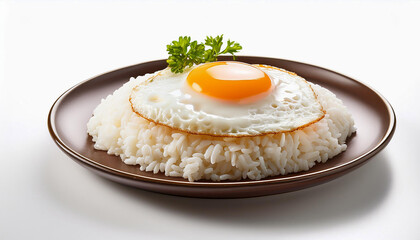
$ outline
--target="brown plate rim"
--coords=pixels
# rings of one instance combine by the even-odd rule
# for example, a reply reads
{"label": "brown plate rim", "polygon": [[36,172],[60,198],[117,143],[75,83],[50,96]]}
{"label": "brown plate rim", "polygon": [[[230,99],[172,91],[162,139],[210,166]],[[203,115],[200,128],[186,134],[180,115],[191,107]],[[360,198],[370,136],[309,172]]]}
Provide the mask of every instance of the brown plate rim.
{"label": "brown plate rim", "polygon": [[376,94],[387,108],[389,124],[386,133],[376,146],[372,147],[369,151],[358,157],[339,165],[314,172],[300,172],[292,176],[282,175],[274,178],[257,180],[216,182],[204,181],[192,182],[180,181],[155,177],[142,176],[126,172],[106,166],[84,156],[64,143],[57,131],[55,123],[55,115],[59,108],[62,100],[73,91],[75,91],[83,84],[100,76],[140,65],[157,63],[166,60],[164,59],[143,62],[120,68],[100,74],[79,83],[70,88],[60,95],[53,104],[48,114],[48,118],[47,122],[49,132],[54,141],[65,153],[84,164],[106,173],[125,178],[154,183],[193,187],[236,187],[278,184],[305,181],[324,177],[356,167],[364,163],[373,156],[384,148],[390,141],[395,131],[396,125],[396,117],[395,112],[390,103],[377,91],[371,87],[357,80],[337,72],[325,68],[310,64],[296,61],[277,58],[254,56],[244,56],[242,55],[237,57],[261,59],[269,59],[289,62],[308,66],[339,75],[360,85]]}

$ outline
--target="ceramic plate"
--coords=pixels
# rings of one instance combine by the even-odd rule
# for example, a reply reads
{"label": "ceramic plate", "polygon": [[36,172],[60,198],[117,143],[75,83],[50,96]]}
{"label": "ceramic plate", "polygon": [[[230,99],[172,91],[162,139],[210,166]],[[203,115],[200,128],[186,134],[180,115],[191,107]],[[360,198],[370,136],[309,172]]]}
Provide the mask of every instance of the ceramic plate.
{"label": "ceramic plate", "polygon": [[[48,118],[48,125],[50,133],[56,144],[69,156],[78,163],[104,177],[120,183],[151,191],[182,196],[212,198],[229,198],[261,196],[281,193],[298,190],[320,184],[329,181],[345,174],[360,166],[386,146],[394,134],[396,121],[394,112],[387,100],[374,90],[360,82],[338,73],[319,67],[303,63],[286,60],[272,58],[245,56],[239,56],[238,60],[243,62],[265,64],[280,67],[294,72],[308,80],[327,88],[336,94],[350,110],[353,115],[357,129],[357,133],[348,140],[348,149],[325,163],[316,165],[308,171],[260,180],[253,180],[214,182],[206,181],[190,182],[181,178],[168,177],[161,173],[157,174],[140,171],[138,166],[125,165],[119,157],[107,155],[104,151],[94,150],[91,138],[86,132],[86,124],[91,116],[94,108],[99,104],[100,100],[120,87],[132,77],[154,72],[167,66],[165,60],[160,60],[148,62],[126,67],[100,75],[85,81],[71,88],[61,95],[52,106]],[[218,60],[230,60],[230,57],[222,57]]]}

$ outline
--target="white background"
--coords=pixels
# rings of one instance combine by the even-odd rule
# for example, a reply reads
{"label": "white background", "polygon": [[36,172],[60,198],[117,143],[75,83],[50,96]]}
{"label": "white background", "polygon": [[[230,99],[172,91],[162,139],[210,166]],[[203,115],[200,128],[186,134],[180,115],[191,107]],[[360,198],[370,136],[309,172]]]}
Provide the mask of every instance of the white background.
{"label": "white background", "polygon": [[[244,239],[307,239],[420,239],[420,178],[419,169],[420,165],[418,136],[420,132],[419,88],[420,76],[420,2],[412,1],[211,1],[120,1],[0,1],[0,229],[0,239],[169,239],[209,239],[233,237]],[[47,128],[47,114],[54,101],[64,91],[81,81],[110,70],[145,61],[166,58],[166,45],[181,35],[189,35],[198,40],[222,33],[228,38],[240,42],[244,48],[241,54],[282,58],[309,63],[334,70],[359,80],[373,87],[385,96],[395,108],[398,122],[396,132],[388,147],[361,168],[329,183],[296,192],[266,197],[230,200],[195,199],[163,195],[126,187],[100,178],[78,165],[60,151],[50,138]]]}

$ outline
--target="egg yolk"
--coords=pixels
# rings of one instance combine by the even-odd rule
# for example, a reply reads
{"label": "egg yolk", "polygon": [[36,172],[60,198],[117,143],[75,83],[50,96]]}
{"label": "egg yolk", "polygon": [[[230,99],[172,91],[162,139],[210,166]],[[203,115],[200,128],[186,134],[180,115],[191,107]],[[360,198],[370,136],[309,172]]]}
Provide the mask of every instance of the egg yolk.
{"label": "egg yolk", "polygon": [[229,61],[224,62],[212,62],[201,65],[191,71],[187,77],[187,83],[194,91],[219,99],[234,103],[250,103],[255,102],[269,95],[273,87],[272,82],[268,75],[263,71],[251,65],[245,63]]}

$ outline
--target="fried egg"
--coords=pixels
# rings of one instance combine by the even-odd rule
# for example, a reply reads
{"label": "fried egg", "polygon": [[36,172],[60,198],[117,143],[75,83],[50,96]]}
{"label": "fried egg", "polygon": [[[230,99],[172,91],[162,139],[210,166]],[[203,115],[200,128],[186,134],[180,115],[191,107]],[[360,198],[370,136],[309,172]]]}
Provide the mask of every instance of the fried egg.
{"label": "fried egg", "polygon": [[304,79],[291,72],[275,67],[263,65],[254,65],[233,61],[225,61],[200,64],[187,69],[182,73],[172,73],[169,68],[162,70],[133,88],[129,98],[133,111],[145,119],[177,130],[194,134],[202,134],[214,136],[235,137],[255,136],[285,132],[290,132],[307,126],[318,121],[324,117],[325,112],[310,84]]}

